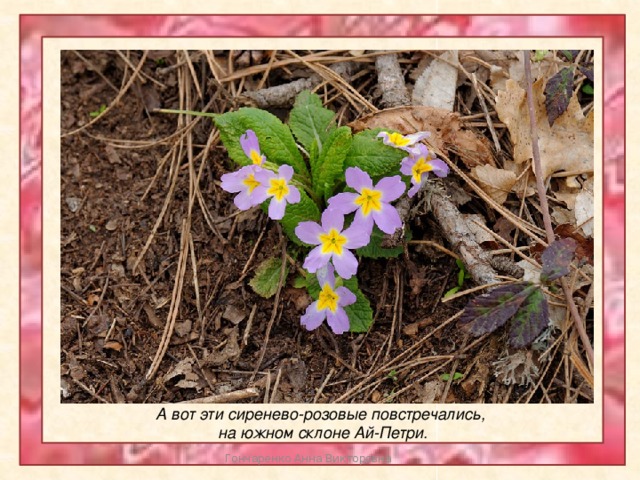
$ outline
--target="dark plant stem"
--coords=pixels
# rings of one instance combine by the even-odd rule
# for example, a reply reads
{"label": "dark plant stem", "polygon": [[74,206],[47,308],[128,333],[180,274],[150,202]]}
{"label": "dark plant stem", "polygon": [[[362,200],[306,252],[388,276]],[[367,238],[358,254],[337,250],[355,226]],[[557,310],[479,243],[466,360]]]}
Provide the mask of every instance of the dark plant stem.
{"label": "dark plant stem", "polygon": [[[555,239],[546,194],[546,189],[543,176],[538,140],[538,134],[533,95],[533,91],[530,60],[530,56],[528,51],[523,51],[523,59],[524,63],[528,105],[530,121],[533,157],[534,161],[537,190],[540,202],[541,210],[548,243],[551,244]],[[583,324],[582,319],[575,304],[571,290],[565,277],[561,278],[562,287],[568,304],[571,315],[588,357],[591,368],[593,368],[594,356],[593,349]]]}

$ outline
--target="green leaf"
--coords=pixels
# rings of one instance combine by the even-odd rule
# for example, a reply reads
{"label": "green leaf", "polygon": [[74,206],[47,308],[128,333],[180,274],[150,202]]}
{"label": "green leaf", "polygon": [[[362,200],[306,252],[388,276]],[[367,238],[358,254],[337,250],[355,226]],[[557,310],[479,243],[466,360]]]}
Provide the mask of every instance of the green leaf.
{"label": "green leaf", "polygon": [[307,286],[307,279],[300,275],[294,279],[293,286],[295,288],[306,288]]}
{"label": "green leaf", "polygon": [[592,95],[594,94],[594,90],[593,85],[589,84],[584,84],[582,88],[582,92],[588,95]]}
{"label": "green leaf", "polygon": [[[369,244],[356,250],[355,253],[361,257],[374,258],[374,259],[383,258],[392,258],[397,257],[404,252],[404,247],[401,245],[391,248],[386,248],[381,245],[386,235],[375,225],[371,235]],[[405,241],[409,241],[411,238],[411,232],[408,228],[405,232]]]}
{"label": "green leaf", "polygon": [[257,135],[262,153],[267,157],[267,161],[278,165],[287,164],[293,167],[296,173],[308,178],[309,174],[306,164],[300,153],[289,128],[285,125],[275,116],[264,110],[253,108],[242,108],[236,111],[215,116],[214,121],[220,132],[220,137],[230,156],[237,164],[244,166],[252,163],[250,159],[245,155],[240,144],[240,137],[249,129],[253,130]]}
{"label": "green leaf", "polygon": [[366,130],[353,136],[353,141],[344,163],[345,169],[348,167],[358,167],[370,174],[371,177],[380,177],[392,174],[398,174],[401,160],[408,155],[405,151],[388,146],[383,143],[381,139],[375,137],[382,129],[375,129],[373,130]]}
{"label": "green leaf", "polygon": [[574,74],[574,69],[570,67],[565,67],[556,74],[549,78],[544,90],[545,100],[545,106],[547,111],[547,115],[550,126],[552,126],[557,118],[565,112],[568,107],[572,94]]}
{"label": "green leaf", "polygon": [[485,333],[492,332],[507,322],[513,316],[529,294],[536,286],[530,283],[517,283],[497,287],[488,293],[474,298],[467,305],[459,321],[462,324],[472,322],[471,329],[471,333],[475,336],[479,336]]}
{"label": "green leaf", "polygon": [[335,114],[333,111],[323,108],[321,99],[317,95],[307,91],[303,91],[297,96],[294,107],[291,111],[289,118],[289,126],[299,143],[309,152],[314,141],[316,142],[319,150],[322,150],[326,140],[335,128],[335,124],[334,120]]}
{"label": "green leaf", "polygon": [[358,282],[355,276],[348,280],[344,280],[344,285],[355,294],[357,299],[355,303],[344,308],[349,318],[351,332],[360,333],[368,331],[368,330],[373,322],[373,312],[368,299],[364,295],[358,287]]}
{"label": "green leaf", "polygon": [[545,249],[541,256],[542,264],[542,270],[540,275],[541,281],[545,282],[554,280],[569,273],[570,269],[569,267],[574,255],[577,245],[574,239],[570,238],[563,238],[552,243]]}
{"label": "green leaf", "polygon": [[540,62],[546,55],[549,51],[547,50],[536,50],[534,56],[533,61],[536,62]]}
{"label": "green leaf", "polygon": [[[455,381],[459,380],[464,376],[463,374],[459,372],[455,372],[453,376],[453,381]],[[450,377],[450,374],[446,373],[440,375],[440,379],[444,381],[448,381]]]}
{"label": "green leaf", "polygon": [[455,286],[446,292],[443,297],[445,299],[453,295],[459,291],[460,290],[460,286]]}
{"label": "green leaf", "polygon": [[[320,212],[315,202],[311,200],[302,188],[297,188],[300,192],[300,202],[293,204],[287,204],[285,214],[283,218],[280,222],[286,235],[295,243],[302,246],[307,246],[300,241],[295,233],[295,229],[300,222],[307,221],[314,221],[318,222],[320,218]],[[263,210],[267,212],[269,200],[262,205]]]}
{"label": "green leaf", "polygon": [[[249,284],[257,294],[265,298],[269,298],[275,294],[278,287],[282,266],[282,259],[278,257],[273,257],[264,261],[258,266],[254,275]],[[284,277],[285,279],[288,273],[288,265],[285,265]]]}
{"label": "green leaf", "polygon": [[329,136],[320,152],[319,157],[317,162],[311,163],[317,167],[312,169],[312,175],[314,191],[318,197],[323,196],[327,200],[332,194],[335,187],[336,180],[343,176],[344,169],[343,168],[344,160],[351,146],[351,131],[349,127],[344,126],[337,129]]}
{"label": "green leaf", "polygon": [[458,273],[458,280],[457,280],[459,288],[460,287],[462,287],[464,282],[465,276],[465,271],[464,269],[460,269]]}
{"label": "green leaf", "polygon": [[524,301],[513,319],[511,324],[509,344],[517,349],[528,345],[533,342],[549,323],[549,319],[548,304],[544,294],[540,288],[535,288]]}

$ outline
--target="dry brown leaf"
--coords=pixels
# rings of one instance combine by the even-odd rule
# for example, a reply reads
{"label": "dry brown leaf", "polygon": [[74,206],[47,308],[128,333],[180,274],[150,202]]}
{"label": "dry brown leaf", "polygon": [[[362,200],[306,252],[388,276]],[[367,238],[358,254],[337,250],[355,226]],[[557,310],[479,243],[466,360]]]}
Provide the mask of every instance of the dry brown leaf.
{"label": "dry brown leaf", "polygon": [[581,228],[586,237],[593,237],[594,227],[594,223],[593,219],[594,215],[593,177],[590,177],[584,184],[582,189],[576,196],[574,213],[575,215],[576,225]]}
{"label": "dry brown leaf", "polygon": [[[552,128],[549,124],[544,103],[544,79],[534,82],[533,91],[542,166],[542,174],[545,181],[553,174],[560,171],[582,173],[593,172],[593,110],[585,118],[575,94],[572,98],[566,111],[557,119]],[[508,80],[504,91],[499,92],[496,102],[496,110],[500,118],[508,127],[514,147],[514,159],[516,163],[525,163],[532,159],[530,123],[525,90],[512,80]],[[570,176],[565,179],[568,186],[575,186],[575,176]]]}
{"label": "dry brown leaf", "polygon": [[481,165],[472,169],[471,175],[478,180],[480,187],[495,201],[501,205],[505,202],[506,198],[516,182],[517,178],[515,172],[497,168],[491,165]]}
{"label": "dry brown leaf", "polygon": [[400,107],[383,110],[356,120],[350,126],[356,133],[365,129],[373,129],[377,128],[392,129],[404,134],[414,133],[418,131],[430,131],[431,135],[426,142],[443,151],[450,151],[456,153],[469,168],[479,165],[495,165],[490,144],[486,138],[462,127],[458,114],[437,108],[422,106],[413,106],[411,107]]}

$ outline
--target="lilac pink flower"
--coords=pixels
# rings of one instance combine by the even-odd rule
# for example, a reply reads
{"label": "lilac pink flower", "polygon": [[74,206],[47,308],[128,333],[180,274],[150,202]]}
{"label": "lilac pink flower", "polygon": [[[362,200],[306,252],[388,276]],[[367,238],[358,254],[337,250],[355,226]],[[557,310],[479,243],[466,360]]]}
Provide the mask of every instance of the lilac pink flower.
{"label": "lilac pink flower", "polygon": [[436,158],[431,154],[426,146],[422,144],[419,144],[411,150],[410,155],[402,160],[400,169],[401,173],[411,177],[411,182],[413,186],[408,193],[408,197],[413,197],[419,189],[423,180],[428,177],[429,172],[432,172],[439,177],[445,177],[449,172],[449,168],[445,162]]}
{"label": "lilac pink flower", "polygon": [[268,198],[267,188],[259,188],[262,184],[255,176],[259,176],[262,169],[256,165],[248,165],[235,172],[225,174],[221,176],[221,186],[223,190],[232,193],[238,193],[234,199],[235,205],[241,210],[246,210],[263,202]]}
{"label": "lilac pink flower", "polygon": [[382,138],[384,144],[390,146],[408,151],[409,151],[412,146],[418,142],[428,137],[430,133],[426,131],[410,134],[405,136],[395,132],[390,133],[382,130],[377,136],[378,138]]}
{"label": "lilac pink flower", "polygon": [[[294,204],[300,202],[300,192],[295,186],[290,184],[294,171],[292,167],[286,164],[280,166],[277,174],[268,170],[263,169],[255,174],[256,180],[260,182],[260,186],[256,187],[256,194],[259,191],[261,197],[266,193],[267,198],[271,197],[269,208],[269,217],[274,220],[278,220],[283,219],[285,212],[287,202]],[[262,190],[266,191],[263,194]]]}
{"label": "lilac pink flower", "polygon": [[240,143],[243,150],[246,156],[251,160],[253,165],[262,165],[266,159],[265,155],[261,153],[257,136],[254,131],[249,129],[240,137]]}
{"label": "lilac pink flower", "polygon": [[347,288],[343,286],[335,288],[335,280],[333,265],[329,264],[319,270],[317,275],[321,290],[317,301],[313,302],[307,309],[305,313],[301,318],[301,324],[308,330],[313,330],[319,327],[325,319],[335,334],[341,334],[348,331],[350,327],[348,316],[343,307],[353,304],[357,299],[354,293]]}
{"label": "lilac pink flower", "polygon": [[358,261],[350,250],[359,248],[368,244],[370,239],[370,232],[357,225],[352,225],[343,231],[344,221],[344,215],[333,209],[329,208],[323,212],[321,219],[321,225],[312,221],[301,222],[295,229],[295,233],[301,241],[310,245],[318,245],[307,256],[303,265],[306,270],[313,274],[331,261],[339,275],[346,279],[351,278],[357,271]]}
{"label": "lilac pink flower", "polygon": [[359,225],[371,232],[374,222],[384,233],[393,234],[396,229],[402,227],[402,222],[396,209],[389,203],[401,197],[406,188],[400,177],[396,176],[383,178],[374,186],[372,180],[368,174],[357,167],[350,167],[345,172],[346,182],[348,186],[354,189],[357,193],[346,192],[337,194],[328,201],[329,207],[343,214],[348,214],[356,211],[353,225]]}

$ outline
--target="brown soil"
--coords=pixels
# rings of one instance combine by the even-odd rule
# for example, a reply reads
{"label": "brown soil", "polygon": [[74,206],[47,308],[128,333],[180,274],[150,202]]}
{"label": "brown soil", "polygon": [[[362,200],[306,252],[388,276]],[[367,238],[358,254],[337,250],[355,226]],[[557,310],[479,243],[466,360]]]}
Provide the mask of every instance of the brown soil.
{"label": "brown soil", "polygon": [[[562,351],[552,359],[543,382],[545,391],[531,385],[507,385],[496,378],[493,363],[507,355],[503,330],[478,340],[467,336],[452,317],[464,307],[467,297],[441,304],[442,294],[456,284],[457,268],[452,257],[426,245],[407,245],[404,256],[392,260],[363,260],[358,273],[359,283],[375,311],[375,323],[367,334],[334,335],[326,327],[307,333],[298,321],[311,300],[305,292],[292,286],[295,275],[290,274],[277,303],[257,296],[248,284],[255,269],[263,260],[282,251],[284,239],[277,225],[258,209],[238,214],[231,195],[219,189],[219,176],[235,168],[216,141],[205,157],[189,160],[187,143],[173,152],[179,127],[177,115],[149,113],[154,107],[179,108],[179,87],[187,68],[168,68],[181,62],[173,51],[149,57],[141,71],[147,76],[144,85],[139,77],[116,105],[90,127],[62,139],[61,164],[61,299],[61,401],[70,403],[179,402],[238,391],[242,402],[374,402],[415,403],[428,402],[487,403],[529,401],[565,402],[565,388],[554,384],[552,377],[562,359]],[[62,132],[69,132],[92,120],[91,113],[110,105],[133,71],[116,52],[80,52],[85,59],[66,51],[62,56]],[[153,380],[143,380],[158,349],[170,312],[179,265],[182,225],[189,218],[190,242],[173,335]],[[220,112],[239,107],[212,82],[200,80],[201,100],[193,100],[197,111],[213,99],[212,111]],[[417,214],[412,236],[447,246],[430,214]],[[193,156],[204,150],[214,127],[209,119],[201,119],[192,131]],[[288,82],[305,67],[295,64],[288,73],[282,68],[267,75],[266,87]],[[189,214],[190,181],[199,174],[198,186],[210,218],[206,218],[198,199]],[[366,74],[355,84],[372,103],[380,101],[373,80],[366,83]],[[355,117],[344,98],[337,98],[331,107],[345,112],[344,124]],[[211,75],[204,61],[193,62],[196,75]],[[263,74],[248,77],[244,88],[255,88]],[[143,53],[130,51],[130,64],[136,67]],[[138,270],[132,268],[153,234]],[[462,373],[460,380],[447,382],[443,374]],[[242,395],[257,388],[258,396]]]}

